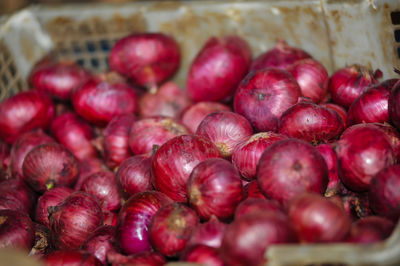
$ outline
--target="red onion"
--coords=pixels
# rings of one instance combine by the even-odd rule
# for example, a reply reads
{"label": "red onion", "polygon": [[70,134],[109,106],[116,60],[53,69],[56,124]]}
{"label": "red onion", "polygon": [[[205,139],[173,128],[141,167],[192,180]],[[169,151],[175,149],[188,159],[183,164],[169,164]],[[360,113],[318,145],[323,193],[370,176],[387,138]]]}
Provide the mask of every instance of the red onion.
{"label": "red onion", "polygon": [[221,222],[213,215],[206,223],[200,224],[193,230],[190,238],[186,245],[187,247],[199,244],[215,248],[220,248],[222,240],[227,224]]}
{"label": "red onion", "polygon": [[232,217],[237,206],[243,198],[243,186],[238,172],[232,164],[225,160],[220,158],[211,158],[201,162],[195,167],[194,167],[189,179],[187,187],[187,191],[190,205],[198,214],[202,220],[209,220],[213,214],[221,220],[226,220]]}
{"label": "red onion", "polygon": [[251,65],[250,71],[257,71],[262,69],[271,67],[278,68],[283,70],[285,69],[294,63],[302,59],[311,58],[309,54],[302,49],[290,46],[288,44],[285,40],[278,39],[273,49],[267,51],[267,52],[263,53],[256,58]]}
{"label": "red onion", "polygon": [[279,141],[273,144],[265,150],[259,161],[257,176],[261,191],[269,198],[274,199],[281,203],[285,204],[291,199],[305,191],[309,191],[323,194],[326,189],[328,181],[328,170],[324,159],[318,151],[310,144],[300,140],[293,139]]}
{"label": "red onion", "polygon": [[36,201],[36,196],[32,190],[19,178],[15,178],[13,179],[6,180],[0,183],[0,210],[7,209],[15,210],[23,212],[27,214],[31,214]]}
{"label": "red onion", "polygon": [[109,122],[107,126],[103,132],[104,138],[103,142],[104,150],[104,156],[106,164],[111,168],[118,167],[123,161],[131,156],[131,151],[128,144],[129,134],[132,125],[135,120],[134,114],[124,114],[115,117]]}
{"label": "red onion", "polygon": [[50,123],[54,116],[54,105],[50,98],[46,95],[37,91],[27,91],[25,92],[21,92],[3,101],[0,105],[0,138],[1,138],[8,143],[12,143],[21,135],[33,129],[39,128],[46,129],[49,127]]}
{"label": "red onion", "polygon": [[35,235],[34,229],[34,225],[28,215],[24,213],[14,210],[7,209],[5,210],[0,210],[0,248],[16,248],[23,249],[27,251],[31,249],[34,239]]}
{"label": "red onion", "polygon": [[287,70],[289,72],[294,76],[298,83],[300,87],[302,95],[310,98],[316,103],[323,101],[326,96],[328,92],[328,86],[329,76],[327,71],[323,65],[319,61],[310,58],[297,61],[293,64],[288,67]]}
{"label": "red onion", "polygon": [[180,62],[180,52],[179,47],[173,38],[161,33],[135,33],[117,41],[111,51],[109,61],[111,69],[115,70],[122,74],[131,78],[138,84],[150,88],[155,88],[157,85],[171,77],[178,69]]}
{"label": "red onion", "polygon": [[378,83],[377,79],[377,75],[378,71],[374,73],[366,67],[359,65],[355,64],[350,66],[342,68],[336,71],[331,77],[329,83],[329,89],[333,102],[347,108],[371,85]]}
{"label": "red onion", "polygon": [[400,129],[400,79],[392,88],[389,98],[389,100],[388,104],[390,120],[397,129]]}
{"label": "red onion", "polygon": [[234,111],[248,119],[254,128],[258,131],[276,131],[278,128],[278,121],[283,112],[296,103],[301,95],[300,88],[293,76],[289,73],[285,71],[277,69],[265,69],[249,73],[241,83],[236,91],[234,99]]}
{"label": "red onion", "polygon": [[184,248],[190,237],[193,230],[199,223],[199,218],[193,210],[180,203],[174,203],[161,207],[153,216],[149,228],[149,237],[153,247],[165,256],[172,257],[178,256],[179,254]]}
{"label": "red onion", "polygon": [[267,212],[271,211],[275,213],[275,214],[282,213],[282,215],[286,215],[285,214],[281,206],[276,202],[272,200],[263,199],[259,198],[248,198],[240,203],[237,207],[235,211],[235,219],[237,219],[245,215],[261,213]]}
{"label": "red onion", "polygon": [[61,100],[69,100],[71,95],[72,91],[76,88],[83,82],[89,78],[91,74],[86,70],[78,65],[74,62],[60,61],[62,62],[52,62],[50,63],[37,65],[33,70],[30,76],[30,82],[36,90],[41,91],[48,94],[54,98]]}
{"label": "red onion", "polygon": [[103,210],[108,211],[115,211],[119,209],[121,205],[120,195],[119,194],[118,187],[115,175],[110,172],[98,172],[91,175],[85,179],[81,186],[81,190],[90,194],[94,196],[99,200],[100,206]]}
{"label": "red onion", "polygon": [[251,62],[251,51],[249,46],[245,40],[237,36],[226,36],[224,37],[211,37],[204,45],[192,63],[188,73],[186,86],[189,96],[196,101],[220,101],[228,99],[233,95],[238,85],[247,73],[249,67]]}
{"label": "red onion", "polygon": [[109,73],[107,74],[95,76],[87,81],[72,94],[72,101],[75,111],[89,122],[99,126],[104,126],[116,116],[123,114],[132,114],[136,112],[137,108],[137,97],[134,89],[127,84],[123,79],[115,76],[115,73]]}
{"label": "red onion", "polygon": [[101,266],[102,264],[98,259],[91,254],[78,250],[58,250],[46,255],[43,260],[45,266]]}
{"label": "red onion", "polygon": [[41,144],[50,143],[56,142],[52,138],[39,129],[22,134],[15,142],[12,147],[11,152],[11,169],[13,176],[23,177],[22,165],[26,155],[35,147]]}
{"label": "red onion", "polygon": [[347,123],[346,125],[347,119],[347,114],[346,109],[345,109],[341,106],[336,104],[330,103],[323,103],[319,105],[322,107],[328,108],[334,111],[339,115],[343,122],[344,126],[344,128],[347,128]]}
{"label": "red onion", "polygon": [[147,192],[138,193],[129,198],[121,208],[116,229],[116,239],[122,251],[127,254],[133,254],[145,251],[151,251],[151,246],[149,241],[148,232],[149,224],[152,217],[161,207],[172,202],[170,198],[161,192],[153,191],[145,191]]}
{"label": "red onion", "polygon": [[114,250],[114,244],[115,228],[112,226],[105,225],[99,227],[94,231],[90,235],[82,246],[82,250],[88,252],[98,259],[102,264],[106,265],[107,261],[107,254],[110,250]]}
{"label": "red onion", "polygon": [[198,102],[188,108],[183,112],[182,117],[181,119],[183,124],[192,132],[196,132],[199,125],[204,118],[208,115],[215,112],[220,111],[231,111],[231,108],[228,106],[220,103],[214,102]]}
{"label": "red onion", "polygon": [[35,223],[34,224],[34,242],[32,248],[29,253],[29,256],[34,256],[39,258],[48,253],[51,251],[50,234],[49,228],[41,224]]}
{"label": "red onion", "polygon": [[81,188],[82,183],[84,182],[86,178],[93,174],[97,172],[103,172],[108,171],[108,169],[102,160],[101,160],[97,158],[91,158],[84,160],[80,161],[78,165],[79,171],[79,176],[76,183],[74,187],[74,190],[80,190]]}
{"label": "red onion", "polygon": [[133,123],[129,136],[129,145],[134,154],[144,154],[152,151],[154,145],[160,146],[170,139],[174,137],[188,133],[187,129],[184,126],[170,118],[164,117],[155,117],[151,118],[145,118],[137,121]]}
{"label": "red onion", "polygon": [[112,264],[113,265],[123,265],[146,266],[162,266],[166,264],[167,262],[163,255],[157,252],[153,251],[147,251],[138,253],[134,255],[129,256],[125,256],[121,254],[114,252],[110,251],[107,256],[108,262]]}
{"label": "red onion", "polygon": [[271,212],[243,216],[233,221],[227,228],[224,235],[220,251],[223,259],[226,265],[265,265],[266,263],[265,254],[270,245],[295,242],[296,239],[288,220],[285,216],[277,215]]}
{"label": "red onion", "polygon": [[291,203],[290,202],[288,213],[291,223],[300,241],[305,242],[337,242],[345,239],[350,230],[351,222],[345,211],[329,200],[317,194],[311,193],[305,193],[295,198]]}
{"label": "red onion", "polygon": [[116,174],[117,180],[126,198],[136,194],[136,193],[143,192],[147,190],[152,190],[151,177],[151,159],[145,156],[141,155],[137,155],[129,158],[122,162],[122,164],[120,165]]}
{"label": "red onion", "polygon": [[263,193],[261,191],[257,180],[253,180],[244,186],[244,199],[249,198],[260,198],[265,199],[265,197]]}
{"label": "red onion", "polygon": [[74,154],[75,157],[79,160],[87,159],[88,158],[97,157],[97,152],[94,146],[92,146],[91,141],[94,137],[94,133],[90,125],[84,120],[74,113],[64,113],[53,120],[51,124],[51,131],[52,135],[56,138],[59,143],[63,145]]}
{"label": "red onion", "polygon": [[49,190],[56,186],[70,186],[74,185],[78,176],[78,163],[75,157],[65,148],[62,145],[54,143],[47,143],[35,147],[26,155],[23,164],[23,173],[24,181],[28,183],[35,191],[42,192]]}
{"label": "red onion", "polygon": [[40,196],[37,202],[37,204],[35,212],[35,221],[40,223],[44,225],[49,228],[50,228],[49,216],[48,207],[55,206],[56,206],[63,202],[73,191],[72,189],[65,187],[57,187],[53,189],[45,192],[42,196]]}
{"label": "red onion", "polygon": [[103,211],[103,224],[105,225],[114,226],[114,228],[117,224],[118,215],[114,212],[108,211]]}
{"label": "red onion", "polygon": [[384,132],[374,127],[367,124],[360,124],[347,128],[342,135],[340,141],[337,142],[336,151],[338,158],[338,163],[339,175],[343,183],[350,189],[357,192],[367,191],[370,187],[370,182],[373,176],[383,169],[395,163],[395,156],[389,139]]}
{"label": "red onion", "polygon": [[160,87],[156,93],[149,92],[142,96],[139,102],[139,113],[142,118],[147,117],[159,116],[170,117],[176,119],[178,119],[182,111],[191,104],[191,102],[187,95],[185,91],[180,88],[174,82],[170,81],[165,83]]}
{"label": "red onion", "polygon": [[56,206],[48,208],[49,214],[49,219],[51,227],[52,241],[57,248],[62,249],[76,249],[82,246],[82,245],[88,237],[98,226],[102,225],[102,212],[97,199],[85,192],[78,191],[69,195],[63,202]]}
{"label": "red onion", "polygon": [[385,133],[389,138],[392,145],[393,150],[398,161],[400,160],[400,134],[394,127],[387,123],[371,123],[369,125],[380,129],[385,132]]}
{"label": "red onion", "polygon": [[391,219],[396,223],[400,216],[400,211],[399,207],[400,203],[400,193],[399,189],[400,183],[400,165],[394,165],[382,170],[372,179],[369,192],[371,207],[373,211],[379,215],[384,216]]}
{"label": "red onion", "polygon": [[180,261],[182,261],[204,265],[211,266],[224,266],[224,264],[219,254],[217,249],[209,246],[199,244],[199,245],[192,246],[185,250],[182,254],[180,258]]}
{"label": "red onion", "polygon": [[286,135],[290,137],[296,138],[316,144],[322,142],[324,143],[332,141],[338,138],[342,132],[344,128],[343,122],[338,114],[334,111],[328,108],[322,107],[318,105],[310,103],[299,103],[294,105],[284,112],[279,120],[279,133]]}
{"label": "red onion", "polygon": [[8,177],[8,172],[7,170],[10,163],[10,151],[7,144],[4,142],[0,140],[0,181],[6,180]]}
{"label": "red onion", "polygon": [[175,201],[182,202],[187,202],[187,183],[193,168],[201,162],[209,158],[216,158],[221,157],[220,151],[218,149],[211,141],[202,137],[194,135],[183,135],[174,138],[168,141],[159,148],[154,155],[152,160],[153,186],[158,190],[164,193]]}
{"label": "red onion", "polygon": [[325,196],[328,197],[342,193],[344,187],[339,178],[338,173],[337,160],[337,156],[334,150],[333,149],[331,144],[321,144],[316,147],[316,148],[320,153],[323,157],[325,161],[328,168],[328,174],[329,180],[326,191],[325,192]]}
{"label": "red onion", "polygon": [[394,226],[393,222],[385,218],[377,216],[370,216],[361,219],[352,224],[350,235],[347,239],[348,242],[368,244],[373,243],[379,242],[390,236]]}
{"label": "red onion", "polygon": [[226,111],[220,111],[208,115],[200,124],[197,129],[196,134],[204,137],[212,141],[219,149],[224,157],[228,158],[232,156],[235,147],[239,143],[252,134],[253,132],[251,124],[242,116],[238,114],[232,112]]}
{"label": "red onion", "polygon": [[356,193],[349,191],[346,192],[344,192],[345,195],[341,197],[342,205],[343,209],[345,210],[349,217],[355,220],[372,215],[373,215],[371,208],[370,210],[369,197],[367,192],[363,193]]}

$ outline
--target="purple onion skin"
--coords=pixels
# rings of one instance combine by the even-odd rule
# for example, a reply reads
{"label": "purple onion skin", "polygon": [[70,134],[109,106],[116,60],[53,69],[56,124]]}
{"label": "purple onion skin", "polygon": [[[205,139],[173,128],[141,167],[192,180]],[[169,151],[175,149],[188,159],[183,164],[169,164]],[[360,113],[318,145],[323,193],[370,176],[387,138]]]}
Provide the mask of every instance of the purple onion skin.
{"label": "purple onion skin", "polygon": [[115,235],[115,227],[107,225],[104,225],[99,227],[94,231],[92,233],[85,242],[82,247],[82,250],[86,251],[90,253],[99,260],[102,264],[106,265],[107,261],[107,253],[111,250],[115,250],[114,244],[115,240],[114,241]]}
{"label": "purple onion skin", "polygon": [[267,212],[282,213],[282,215],[285,215],[284,211],[280,205],[275,201],[266,199],[256,198],[248,198],[240,203],[237,207],[235,211],[235,219],[237,219],[245,215],[261,213]]}
{"label": "purple onion skin", "polygon": [[153,191],[148,191],[140,193],[134,195],[124,204],[119,213],[118,221],[116,229],[116,240],[119,245],[119,248],[126,254],[135,254],[137,253],[151,250],[151,245],[149,241],[148,232],[149,224],[152,217],[161,207],[172,202],[170,198],[161,192]]}
{"label": "purple onion skin", "polygon": [[239,114],[244,116],[258,132],[263,131],[277,131],[279,118],[288,108],[297,103],[298,99],[301,95],[300,88],[293,76],[289,73],[285,71],[271,68],[272,69],[264,69],[254,72],[250,72],[242,81],[238,87],[234,97],[234,111]]}
{"label": "purple onion skin", "polygon": [[264,194],[261,191],[257,180],[254,180],[244,185],[244,199],[251,198],[259,198],[264,199],[266,198]]}
{"label": "purple onion skin", "polygon": [[79,190],[81,189],[82,184],[86,179],[88,177],[93,174],[97,172],[102,172],[109,171],[109,170],[105,164],[101,159],[97,158],[90,158],[79,162],[78,165],[79,170],[79,174],[76,184],[75,182],[74,190],[78,191]]}
{"label": "purple onion skin", "polygon": [[367,191],[370,187],[371,178],[381,170],[395,163],[395,156],[389,139],[384,132],[374,127],[367,124],[358,124],[346,129],[337,143],[335,150],[338,156],[338,162],[339,176],[346,187],[353,191],[358,192]]}
{"label": "purple onion skin", "polygon": [[389,114],[390,120],[394,126],[398,129],[400,129],[400,80],[398,80],[392,88],[389,98]]}
{"label": "purple onion skin", "polygon": [[344,128],[347,128],[347,122],[346,124],[347,118],[347,112],[345,108],[339,105],[332,103],[321,103],[320,106],[330,109],[334,111],[339,115],[343,122],[344,126]]}
{"label": "purple onion skin", "polygon": [[310,103],[297,103],[283,113],[279,121],[279,133],[290,137],[299,139],[316,144],[319,143],[327,143],[333,141],[338,138],[344,129],[344,125],[342,120],[336,112],[328,108],[322,107],[318,105]]}
{"label": "purple onion skin", "polygon": [[121,263],[124,265],[147,266],[161,266],[166,265],[167,261],[163,255],[158,252],[152,251],[145,251],[147,252],[142,252],[125,258],[119,257],[113,265],[120,265],[117,263]]}
{"label": "purple onion skin", "polygon": [[266,149],[259,161],[257,176],[258,182],[261,190],[268,198],[277,200],[279,203],[284,204],[298,195],[306,191],[315,192],[321,194],[325,192],[328,182],[328,169],[325,160],[315,147],[310,144],[300,140],[294,139],[289,139],[276,142]]}
{"label": "purple onion skin", "polygon": [[216,248],[204,245],[199,244],[192,246],[185,250],[182,254],[179,261],[183,261],[193,263],[198,263],[202,265],[213,266],[224,266],[224,264]]}
{"label": "purple onion skin", "polygon": [[34,206],[36,202],[37,198],[35,193],[20,179],[16,178],[12,179],[6,180],[0,183],[0,210],[7,209],[15,210],[20,211],[29,215],[33,214]]}
{"label": "purple onion skin", "polygon": [[34,225],[28,215],[19,211],[7,209],[8,210],[0,210],[0,248],[17,248],[22,249],[28,251],[31,249],[35,236]]}
{"label": "purple onion skin", "polygon": [[349,237],[347,239],[348,242],[356,243],[360,243],[367,244],[379,242],[389,237],[393,230],[395,225],[392,221],[386,218],[378,216],[368,216],[357,221],[353,223],[351,229]]}
{"label": "purple onion skin", "polygon": [[194,229],[190,238],[186,245],[187,247],[198,244],[209,246],[215,248],[219,248],[221,245],[222,239],[227,226],[227,224],[220,222],[214,215],[211,219],[204,223],[200,224]]}
{"label": "purple onion skin", "polygon": [[396,129],[396,128],[387,123],[370,123],[369,125],[380,129],[385,132],[385,133],[389,138],[392,145],[393,150],[398,163],[399,161],[400,163],[400,134]]}
{"label": "purple onion skin", "polygon": [[398,188],[400,185],[400,165],[393,165],[382,170],[376,175],[372,178],[371,183],[369,194],[370,202],[372,210],[377,214],[389,218],[395,222],[399,219],[400,215],[400,192]]}
{"label": "purple onion skin", "polygon": [[99,266],[103,265],[99,260],[89,253],[84,252],[79,250],[58,250],[48,254],[43,258],[43,262],[45,266]]}

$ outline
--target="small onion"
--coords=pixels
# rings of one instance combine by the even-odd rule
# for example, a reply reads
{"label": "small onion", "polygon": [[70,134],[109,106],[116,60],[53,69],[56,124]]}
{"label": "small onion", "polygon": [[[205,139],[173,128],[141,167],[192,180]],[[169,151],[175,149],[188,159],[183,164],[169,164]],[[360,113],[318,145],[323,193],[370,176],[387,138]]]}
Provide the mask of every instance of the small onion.
{"label": "small onion", "polygon": [[101,266],[102,264],[98,259],[91,254],[78,250],[58,250],[53,252],[46,255],[43,260],[45,266]]}
{"label": "small onion", "polygon": [[248,198],[240,203],[237,207],[235,211],[235,219],[237,219],[245,215],[261,213],[272,211],[276,214],[278,213],[282,213],[282,215],[285,215],[283,210],[281,206],[275,201],[266,199],[256,198]]}
{"label": "small onion", "polygon": [[244,199],[251,198],[260,198],[264,199],[266,198],[264,194],[261,191],[257,180],[253,180],[245,185],[244,188]]}
{"label": "small onion", "polygon": [[88,252],[98,259],[101,263],[105,265],[107,261],[107,253],[111,250],[115,250],[114,245],[115,228],[112,226],[105,225],[99,227],[94,231],[90,235],[82,246],[82,250]]}
{"label": "small onion", "polygon": [[35,236],[34,225],[28,215],[24,213],[17,211],[8,209],[6,210],[0,210],[0,248],[19,248],[28,251],[31,249]]}
{"label": "small onion", "polygon": [[222,240],[227,224],[221,222],[214,216],[212,216],[211,219],[204,223],[198,225],[193,231],[189,240],[186,245],[187,247],[190,246],[199,244],[216,248],[220,248]]}
{"label": "small onion", "polygon": [[36,195],[22,180],[18,178],[6,180],[0,183],[0,210],[7,209],[15,210],[23,212],[27,214],[32,214],[33,208],[35,204],[36,200]]}
{"label": "small onion", "polygon": [[74,187],[74,190],[80,190],[82,184],[87,177],[97,172],[102,172],[109,171],[109,170],[101,159],[97,158],[88,158],[90,159],[83,160],[78,163],[79,173],[79,175],[76,183]]}
{"label": "small onion", "polygon": [[204,265],[211,266],[224,266],[224,264],[219,254],[217,249],[209,246],[199,244],[190,247],[184,251],[180,257],[180,261],[182,261]]}
{"label": "small onion", "polygon": [[349,237],[347,239],[348,242],[356,243],[360,243],[367,244],[379,242],[383,240],[389,236],[392,232],[394,227],[394,223],[386,218],[377,216],[368,216],[357,221],[353,223],[351,229]]}

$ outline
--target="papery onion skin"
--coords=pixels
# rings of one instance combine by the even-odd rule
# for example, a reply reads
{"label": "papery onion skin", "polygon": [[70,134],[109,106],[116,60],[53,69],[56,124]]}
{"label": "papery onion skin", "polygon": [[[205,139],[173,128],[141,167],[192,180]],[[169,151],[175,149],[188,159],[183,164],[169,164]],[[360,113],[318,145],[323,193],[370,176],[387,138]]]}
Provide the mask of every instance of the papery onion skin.
{"label": "papery onion skin", "polygon": [[217,249],[209,246],[198,244],[193,246],[192,246],[185,250],[180,257],[180,261],[183,261],[193,263],[200,263],[201,265],[214,266],[223,266],[224,264],[219,254]]}
{"label": "papery onion skin", "polygon": [[296,103],[301,95],[300,88],[293,76],[288,72],[277,69],[271,68],[269,69],[263,69],[255,72],[251,72],[242,80],[235,93],[233,106],[235,112],[245,117],[252,125],[256,131],[276,131],[278,128],[278,121],[283,112]]}
{"label": "papery onion skin", "polygon": [[82,246],[82,250],[90,253],[99,260],[102,264],[106,265],[107,261],[107,253],[111,250],[115,250],[114,243],[115,231],[115,227],[107,225],[104,225],[99,227],[94,231],[90,235]]}
{"label": "papery onion skin", "polygon": [[276,142],[266,149],[260,159],[257,174],[257,178],[261,190],[268,198],[277,200],[279,203],[284,204],[298,195],[306,191],[315,192],[321,194],[325,192],[328,182],[328,169],[324,159],[317,149],[310,144],[300,140],[294,139],[289,139]]}
{"label": "papery onion skin", "polygon": [[81,160],[98,156],[97,152],[94,146],[92,146],[91,141],[94,137],[94,133],[92,128],[85,120],[81,118],[75,113],[70,112],[60,115],[53,120],[51,124],[51,133],[57,140],[61,144],[71,151],[78,160]]}
{"label": "papery onion skin", "polygon": [[24,183],[22,179],[16,178],[6,180],[0,183],[0,210],[8,209],[20,211],[27,214],[32,214],[34,205],[35,205],[37,199],[35,193]]}
{"label": "papery onion skin", "polygon": [[188,94],[193,101],[220,101],[228,99],[234,94],[235,89],[247,72],[251,62],[251,51],[249,46],[245,40],[237,36],[225,36],[220,38],[210,37],[204,45],[193,61],[191,65],[188,73],[186,85]]}
{"label": "papery onion skin", "polygon": [[154,187],[168,196],[175,201],[180,202],[187,202],[187,183],[193,168],[201,162],[209,158],[217,158],[221,157],[221,153],[213,143],[207,139],[196,135],[181,135],[168,141],[157,150],[152,159],[152,182]]}
{"label": "papery onion skin", "polygon": [[340,139],[337,143],[335,150],[338,156],[338,164],[339,176],[344,185],[353,191],[358,192],[367,191],[370,187],[370,183],[373,176],[383,169],[394,164],[395,162],[395,156],[389,139],[384,132],[375,127],[364,124],[359,124],[348,128],[344,131]]}
{"label": "papery onion skin", "polygon": [[98,201],[95,197],[87,193],[81,191],[77,191],[69,195],[63,202],[56,206],[49,208],[49,219],[51,227],[52,243],[59,249],[76,249],[82,246],[82,245],[91,233],[103,223],[102,211]]}
{"label": "papery onion skin", "polygon": [[264,199],[266,198],[264,194],[261,191],[257,180],[254,180],[244,185],[244,199],[251,198],[260,198]]}
{"label": "papery onion skin", "polygon": [[202,220],[208,220],[213,215],[222,220],[227,220],[232,217],[237,206],[243,198],[243,186],[238,172],[230,162],[220,158],[211,158],[199,163],[193,170],[188,181],[187,190],[190,206],[196,211]]}
{"label": "papery onion skin", "polygon": [[309,103],[297,103],[283,113],[279,120],[279,133],[294,138],[300,139],[314,144],[331,142],[339,137],[344,128],[343,122],[337,113],[329,108],[325,108],[315,104]]}
{"label": "papery onion skin", "polygon": [[237,207],[235,211],[235,219],[237,219],[245,215],[261,213],[268,212],[270,211],[276,213],[274,214],[281,213],[283,214],[281,215],[285,215],[284,211],[280,205],[275,201],[266,199],[254,198],[248,198],[240,203]]}
{"label": "papery onion skin", "polygon": [[217,248],[221,246],[222,239],[227,226],[227,224],[221,222],[213,215],[207,222],[200,224],[193,230],[190,238],[186,245],[187,247],[199,244]]}
{"label": "papery onion skin", "polygon": [[8,175],[7,170],[11,159],[10,150],[7,144],[1,140],[0,141],[0,181],[7,179]]}
{"label": "papery onion skin", "polygon": [[126,199],[135,194],[141,192],[148,190],[152,190],[153,188],[151,181],[151,159],[146,156],[142,155],[136,155],[125,160],[119,167],[116,174],[117,180]]}
{"label": "papery onion skin", "polygon": [[383,217],[377,216],[368,216],[357,221],[353,223],[351,229],[349,237],[347,239],[348,242],[356,243],[360,243],[367,244],[379,242],[389,237],[393,230],[394,226],[393,222]]}
{"label": "papery onion skin", "polygon": [[199,219],[196,212],[182,204],[178,203],[171,203],[173,204],[166,205],[161,208],[153,215],[149,228],[149,235],[150,241],[153,247],[165,256],[172,257],[178,256],[185,246],[190,237],[193,230],[199,223]]}
{"label": "papery onion skin", "polygon": [[332,103],[321,103],[320,106],[331,109],[331,110],[335,111],[339,115],[343,122],[344,128],[347,128],[347,112],[345,108],[339,105]]}
{"label": "papery onion skin", "polygon": [[34,229],[35,233],[34,242],[32,248],[29,253],[29,256],[33,256],[37,258],[39,258],[50,252],[52,249],[50,239],[50,232],[49,228],[43,225],[38,223],[34,223]]}
{"label": "papery onion skin", "polygon": [[19,211],[7,209],[5,210],[0,210],[0,248],[17,248],[22,249],[28,251],[31,249],[34,239],[34,225],[28,215]]}
{"label": "papery onion skin", "polygon": [[74,190],[80,190],[82,184],[87,177],[97,172],[100,172],[109,171],[105,164],[101,159],[97,158],[90,158],[80,161],[78,164],[79,171],[79,175],[77,179],[77,182],[75,183]]}
{"label": "papery onion skin", "polygon": [[231,157],[236,146],[239,143],[252,134],[253,130],[251,124],[247,120],[247,119],[240,115],[232,112],[223,111],[219,111],[208,115],[203,120],[198,127],[196,133],[198,135],[206,138],[212,141],[219,149],[224,157],[228,158]]}
{"label": "papery onion skin", "polygon": [[295,198],[289,205],[288,214],[292,225],[300,241],[312,243],[322,243],[337,242],[345,239],[350,230],[351,222],[345,211],[334,203],[325,198],[320,195],[312,193],[305,193]]}
{"label": "papery onion skin", "polygon": [[103,265],[99,260],[89,253],[84,252],[79,250],[57,250],[48,254],[42,260],[45,266],[50,266],[99,266]]}
{"label": "papery onion skin", "polygon": [[137,155],[144,154],[152,151],[154,145],[160,146],[169,140],[177,136],[189,133],[186,127],[171,118],[163,117],[153,117],[151,118],[144,118],[134,122],[131,128],[129,135],[129,146],[133,153]]}
{"label": "papery onion skin", "polygon": [[315,103],[319,103],[324,100],[328,92],[328,86],[329,76],[327,71],[323,65],[319,61],[310,58],[297,61],[288,67],[287,70],[290,73],[295,77],[300,87],[303,96],[311,98]]}
{"label": "papery onion skin", "polygon": [[37,146],[26,155],[23,165],[23,173],[24,181],[28,183],[36,192],[43,192],[57,186],[70,186],[74,185],[77,179],[79,170],[78,167],[78,160],[65,148],[62,145],[54,143],[50,143]]}
{"label": "papery onion skin", "polygon": [[398,129],[400,129],[400,81],[399,79],[392,88],[389,98],[389,114],[390,120],[394,126]]}
{"label": "papery onion skin", "polygon": [[348,215],[353,221],[356,220],[369,216],[373,215],[373,213],[370,207],[369,197],[368,192],[358,193],[353,192],[349,191],[344,191],[342,196],[341,197],[342,205],[344,209]]}
{"label": "papery onion skin", "polygon": [[109,211],[103,211],[103,224],[106,225],[113,226],[115,227],[117,225],[118,215],[117,213]]}
{"label": "papery onion skin", "polygon": [[151,246],[148,235],[148,229],[151,218],[161,207],[172,202],[172,201],[169,197],[162,193],[157,191],[145,191],[147,192],[138,193],[129,198],[121,208],[116,229],[116,240],[121,250],[126,254],[134,254],[145,251],[151,251]]}
{"label": "papery onion skin", "polygon": [[46,95],[37,91],[24,91],[12,96],[5,100],[0,105],[0,138],[7,142],[12,144],[21,135],[33,129],[39,128],[44,129],[48,128],[52,119],[53,119],[55,110],[54,105],[50,98]]}
{"label": "papery onion skin", "polygon": [[124,266],[161,266],[166,265],[167,261],[163,255],[157,252],[153,251],[145,251],[147,252],[143,252],[133,255],[132,255],[123,260],[122,262]]}
{"label": "papery onion skin", "polygon": [[181,119],[182,123],[192,132],[195,133],[199,125],[204,118],[208,115],[215,112],[220,111],[231,111],[230,107],[221,103],[215,102],[198,102],[189,107],[185,110],[183,112]]}

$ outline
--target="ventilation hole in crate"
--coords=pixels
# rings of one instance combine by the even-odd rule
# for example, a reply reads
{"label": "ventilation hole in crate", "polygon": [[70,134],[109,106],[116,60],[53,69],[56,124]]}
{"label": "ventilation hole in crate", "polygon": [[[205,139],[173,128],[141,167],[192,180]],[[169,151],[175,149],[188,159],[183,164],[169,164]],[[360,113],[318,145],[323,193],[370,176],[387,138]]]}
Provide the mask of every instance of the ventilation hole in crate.
{"label": "ventilation hole in crate", "polygon": [[398,47],[397,50],[397,55],[400,60],[400,47]]}
{"label": "ventilation hole in crate", "polygon": [[94,43],[95,42],[88,41],[87,43],[86,41],[86,46],[88,51],[92,53],[96,51],[96,47]]}
{"label": "ventilation hole in crate", "polygon": [[400,29],[398,29],[394,31],[394,35],[395,39],[396,42],[400,42]]}
{"label": "ventilation hole in crate", "polygon": [[109,51],[110,49],[110,45],[108,41],[106,40],[100,40],[100,46],[102,51]]}
{"label": "ventilation hole in crate", "polygon": [[400,11],[395,11],[397,12],[392,12],[391,15],[392,24],[395,25],[400,25]]}
{"label": "ventilation hole in crate", "polygon": [[1,79],[4,85],[7,86],[9,82],[9,81],[6,75],[2,75]]}
{"label": "ventilation hole in crate", "polygon": [[97,68],[98,68],[100,64],[99,63],[98,59],[94,58],[93,59],[92,57],[91,62],[92,67]]}
{"label": "ventilation hole in crate", "polygon": [[76,63],[83,67],[85,64],[84,60],[83,59],[79,59],[75,61],[78,62]]}
{"label": "ventilation hole in crate", "polygon": [[9,70],[11,74],[12,77],[13,75],[13,78],[16,74],[16,69],[14,65],[15,64],[10,64],[9,69]]}
{"label": "ventilation hole in crate", "polygon": [[73,52],[76,53],[81,53],[82,51],[82,50],[79,44],[75,43],[72,44],[73,48]]}

